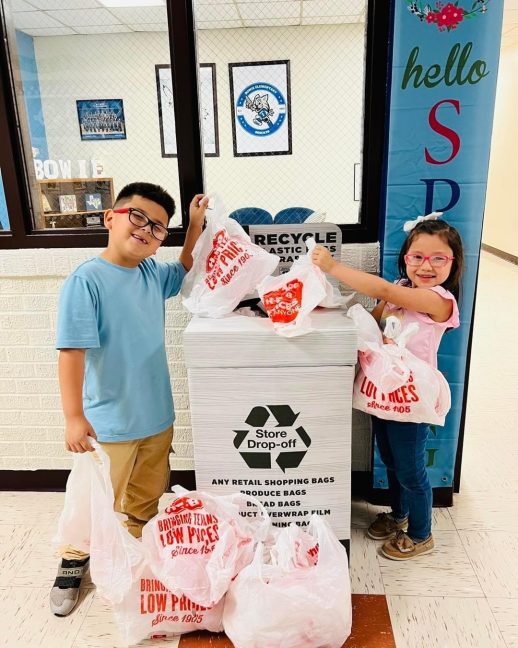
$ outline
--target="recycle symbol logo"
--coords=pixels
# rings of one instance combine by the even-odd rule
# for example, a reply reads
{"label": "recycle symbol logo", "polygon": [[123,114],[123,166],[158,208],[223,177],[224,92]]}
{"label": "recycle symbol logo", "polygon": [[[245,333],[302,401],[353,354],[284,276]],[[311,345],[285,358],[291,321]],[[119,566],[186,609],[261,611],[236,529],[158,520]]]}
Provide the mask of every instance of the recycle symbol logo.
{"label": "recycle symbol logo", "polygon": [[[294,426],[300,412],[295,414],[289,405],[254,406],[245,421],[249,429],[233,430],[235,434],[234,445],[248,466],[254,469],[270,469],[272,465],[272,456],[280,450],[274,459],[283,472],[288,468],[298,468],[311,444],[311,439],[302,426]],[[300,445],[304,445],[302,450],[296,450]],[[259,450],[254,452],[248,451],[255,448]],[[290,432],[292,438],[288,438]],[[268,424],[268,429],[264,428]]]}

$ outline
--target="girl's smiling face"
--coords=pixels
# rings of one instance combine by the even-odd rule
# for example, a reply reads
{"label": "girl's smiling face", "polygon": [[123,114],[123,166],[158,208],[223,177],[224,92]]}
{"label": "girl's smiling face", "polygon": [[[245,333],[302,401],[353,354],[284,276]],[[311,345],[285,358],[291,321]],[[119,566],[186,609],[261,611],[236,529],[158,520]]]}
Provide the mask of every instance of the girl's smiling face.
{"label": "girl's smiling face", "polygon": [[[415,266],[406,263],[406,273],[413,287],[424,288],[428,288],[440,285],[445,282],[451,271],[452,263],[450,258],[443,267],[432,266],[429,258],[426,258],[421,265]],[[439,255],[449,257],[453,257],[453,252],[450,246],[443,239],[439,234],[432,234],[422,233],[415,237],[405,255],[418,255],[424,257],[433,257]]]}

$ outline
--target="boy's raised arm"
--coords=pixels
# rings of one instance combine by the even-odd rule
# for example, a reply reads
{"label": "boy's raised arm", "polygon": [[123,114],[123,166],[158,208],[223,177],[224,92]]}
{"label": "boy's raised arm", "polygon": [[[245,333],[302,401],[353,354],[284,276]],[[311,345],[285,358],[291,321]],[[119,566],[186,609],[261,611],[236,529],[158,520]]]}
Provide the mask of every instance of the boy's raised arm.
{"label": "boy's raised arm", "polygon": [[97,438],[93,428],[84,415],[83,402],[82,396],[84,377],[85,349],[61,349],[59,355],[58,366],[61,397],[66,426],[65,431],[65,446],[68,451],[81,453],[94,450],[88,437]]}
{"label": "boy's raised arm", "polygon": [[205,213],[209,200],[204,194],[196,194],[191,202],[189,210],[189,225],[186,234],[185,242],[181,253],[179,259],[186,271],[190,270],[193,264],[192,251],[202,231],[205,217]]}

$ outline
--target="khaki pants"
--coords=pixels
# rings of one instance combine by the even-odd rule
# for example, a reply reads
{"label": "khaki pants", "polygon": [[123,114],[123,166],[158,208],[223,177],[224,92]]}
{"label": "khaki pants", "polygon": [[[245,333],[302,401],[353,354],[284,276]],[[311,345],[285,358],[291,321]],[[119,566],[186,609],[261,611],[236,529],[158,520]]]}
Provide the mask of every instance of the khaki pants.
{"label": "khaki pants", "polygon": [[[110,472],[114,495],[114,510],[128,516],[125,524],[131,534],[137,538],[141,537],[143,526],[158,513],[158,501],[168,487],[170,473],[169,456],[173,435],[173,426],[163,432],[147,438],[125,442],[100,443],[110,458]],[[80,560],[89,556],[69,545],[60,548],[61,558]]]}

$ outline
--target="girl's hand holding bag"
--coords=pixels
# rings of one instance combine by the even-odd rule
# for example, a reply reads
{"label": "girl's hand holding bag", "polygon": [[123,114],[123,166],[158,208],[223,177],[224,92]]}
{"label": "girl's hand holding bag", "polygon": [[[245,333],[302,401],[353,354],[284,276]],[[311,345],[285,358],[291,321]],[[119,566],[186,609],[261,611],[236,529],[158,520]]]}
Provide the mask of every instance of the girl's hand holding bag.
{"label": "girl's hand holding bag", "polygon": [[277,333],[284,337],[293,337],[303,335],[312,331],[310,313],[318,306],[329,308],[336,308],[342,306],[346,301],[333,287],[328,281],[325,275],[311,260],[311,252],[316,244],[312,237],[306,240],[308,254],[299,257],[288,272],[279,276],[270,276],[265,278],[258,287],[259,294],[270,319]]}
{"label": "girl's hand holding bag", "polygon": [[403,330],[396,318],[391,317],[387,318],[386,334],[394,340],[395,344],[384,344],[382,335],[374,318],[360,305],[356,304],[348,310],[348,316],[352,318],[358,330],[359,350],[358,356],[359,364],[353,387],[353,407],[382,419],[404,422],[426,423],[444,425],[445,417],[451,406],[450,388],[442,373],[406,349],[406,343],[409,337],[415,333],[417,324],[413,324]]}

